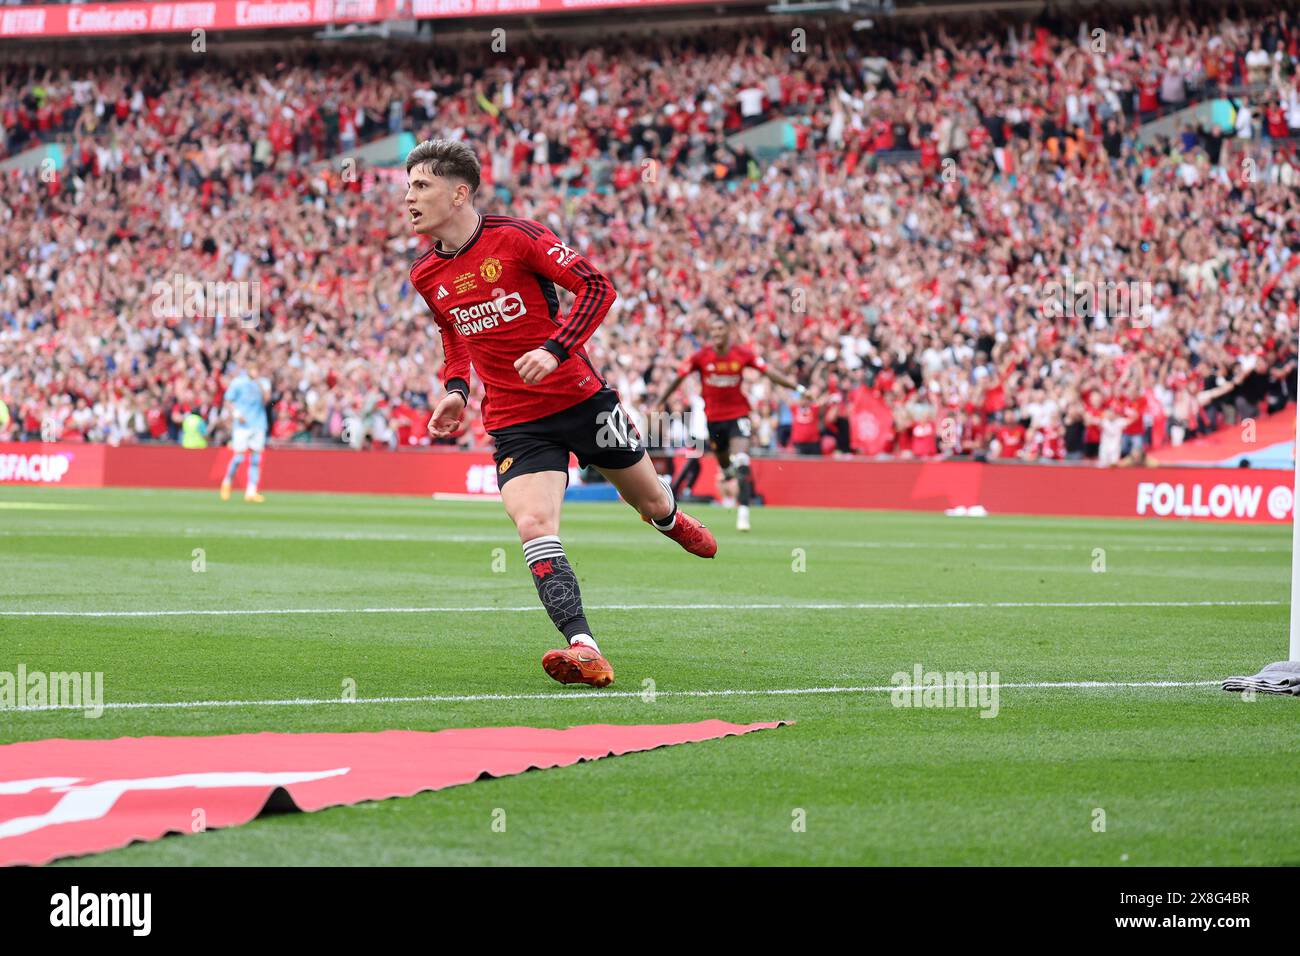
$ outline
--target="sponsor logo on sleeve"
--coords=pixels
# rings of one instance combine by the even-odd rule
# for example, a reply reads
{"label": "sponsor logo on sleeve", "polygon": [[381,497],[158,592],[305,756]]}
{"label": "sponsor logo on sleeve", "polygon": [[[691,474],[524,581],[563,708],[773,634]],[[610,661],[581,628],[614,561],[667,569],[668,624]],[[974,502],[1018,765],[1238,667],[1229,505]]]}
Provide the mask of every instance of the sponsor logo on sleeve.
{"label": "sponsor logo on sleeve", "polygon": [[562,268],[567,267],[578,255],[577,251],[568,246],[562,241],[558,241],[548,250],[547,255],[556,259],[558,265]]}

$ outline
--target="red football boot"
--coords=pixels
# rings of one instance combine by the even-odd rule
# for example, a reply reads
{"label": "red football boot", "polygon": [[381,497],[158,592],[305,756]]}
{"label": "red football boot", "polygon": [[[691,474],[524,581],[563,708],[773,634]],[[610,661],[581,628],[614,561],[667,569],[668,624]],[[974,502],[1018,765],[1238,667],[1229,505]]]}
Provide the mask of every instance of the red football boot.
{"label": "red football boot", "polygon": [[596,687],[605,687],[614,681],[614,673],[610,664],[598,651],[583,643],[575,643],[568,647],[547,652],[542,659],[542,667],[550,677],[563,684],[581,683]]}
{"label": "red football boot", "polygon": [[[683,512],[679,508],[674,526],[670,531],[664,531],[656,527],[661,533],[675,541],[685,550],[700,557],[713,558],[717,551],[717,541],[705,525]],[[643,518],[654,527],[654,523]]]}

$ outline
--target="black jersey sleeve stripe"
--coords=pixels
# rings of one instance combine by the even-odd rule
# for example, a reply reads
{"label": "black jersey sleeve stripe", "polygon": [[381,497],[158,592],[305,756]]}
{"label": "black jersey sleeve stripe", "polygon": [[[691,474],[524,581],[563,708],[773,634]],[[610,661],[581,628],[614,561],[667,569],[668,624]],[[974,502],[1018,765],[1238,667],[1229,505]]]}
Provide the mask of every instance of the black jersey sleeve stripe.
{"label": "black jersey sleeve stripe", "polygon": [[[601,281],[595,289],[595,293],[588,301],[572,327],[562,332],[557,338],[567,350],[571,350],[581,339],[586,330],[593,322],[596,315],[600,314],[600,310],[608,296],[607,281]],[[587,263],[582,262],[575,265],[575,274],[587,281],[589,290],[593,288],[592,278],[605,279]]]}
{"label": "black jersey sleeve stripe", "polygon": [[495,216],[485,217],[485,226],[492,228],[503,226],[513,226],[533,238],[540,238],[543,234],[543,227],[534,223],[513,217]]}
{"label": "black jersey sleeve stripe", "polygon": [[484,229],[511,228],[517,230],[530,240],[536,240],[542,237],[542,232],[532,233],[519,224],[514,222],[499,222],[490,224],[485,223]]}
{"label": "black jersey sleeve stripe", "polygon": [[518,217],[503,217],[509,222],[524,230],[535,234],[539,237],[543,235],[545,231],[544,227],[537,223],[529,220]]}
{"label": "black jersey sleeve stripe", "polygon": [[[588,315],[596,309],[598,296],[604,294],[599,292],[588,297],[580,303],[578,310],[571,314],[570,319],[553,338],[559,344],[567,351],[571,350],[572,346],[579,332],[587,323]],[[587,290],[593,289],[590,283],[591,270],[583,263],[575,264],[574,273],[587,282]]]}
{"label": "black jersey sleeve stripe", "polygon": [[594,292],[572,326],[561,333],[557,338],[566,349],[572,350],[583,337],[601,313],[602,309],[609,298],[610,284],[606,278],[587,264],[583,263],[575,267],[575,273],[587,281],[587,289]]}
{"label": "black jersey sleeve stripe", "polygon": [[606,295],[603,288],[591,283],[589,276],[583,276],[587,283],[586,289],[591,293],[578,311],[556,337],[566,349],[571,349],[581,340],[585,330],[591,325],[603,305]]}
{"label": "black jersey sleeve stripe", "polygon": [[584,261],[578,265],[576,274],[592,283],[593,279],[598,287],[599,298],[595,299],[589,313],[583,316],[584,321],[582,326],[575,330],[575,342],[585,334],[588,327],[593,324],[609,299],[612,285],[607,278],[588,263]]}

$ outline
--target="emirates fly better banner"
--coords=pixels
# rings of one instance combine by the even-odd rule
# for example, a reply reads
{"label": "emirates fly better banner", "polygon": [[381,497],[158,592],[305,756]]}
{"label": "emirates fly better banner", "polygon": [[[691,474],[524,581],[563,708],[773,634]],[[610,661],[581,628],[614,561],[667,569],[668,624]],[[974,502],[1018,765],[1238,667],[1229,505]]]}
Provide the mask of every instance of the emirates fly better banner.
{"label": "emirates fly better banner", "polygon": [[203,2],[156,2],[22,6],[0,8],[0,38],[41,36],[45,37],[188,32],[195,30],[230,30],[320,26],[331,24],[400,20],[552,13],[601,8],[631,8],[680,5],[700,0],[207,0]]}

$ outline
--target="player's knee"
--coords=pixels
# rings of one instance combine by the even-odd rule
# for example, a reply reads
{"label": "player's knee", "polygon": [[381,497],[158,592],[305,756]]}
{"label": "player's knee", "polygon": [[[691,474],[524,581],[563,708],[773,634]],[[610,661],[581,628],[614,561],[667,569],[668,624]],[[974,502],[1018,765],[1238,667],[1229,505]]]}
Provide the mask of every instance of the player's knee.
{"label": "player's knee", "polygon": [[558,521],[555,517],[539,512],[528,511],[515,516],[515,523],[521,542],[527,542],[539,537],[558,534]]}
{"label": "player's knee", "polygon": [[731,460],[733,468],[737,472],[744,468],[748,468],[750,464],[750,459],[747,453],[741,452],[732,456]]}

